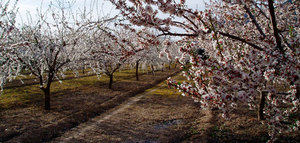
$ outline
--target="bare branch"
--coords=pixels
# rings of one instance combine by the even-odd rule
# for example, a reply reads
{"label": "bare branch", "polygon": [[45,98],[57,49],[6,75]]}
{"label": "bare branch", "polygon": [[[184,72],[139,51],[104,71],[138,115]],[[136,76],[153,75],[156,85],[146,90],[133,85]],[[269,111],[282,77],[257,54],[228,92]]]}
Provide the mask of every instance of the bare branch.
{"label": "bare branch", "polygon": [[281,44],[281,39],[279,35],[279,31],[277,27],[277,25],[275,13],[275,9],[273,4],[274,4],[273,0],[268,0],[269,12],[270,12],[272,24],[275,38],[276,40],[277,46],[276,46],[282,53],[284,52],[283,48]]}
{"label": "bare branch", "polygon": [[269,19],[265,13],[257,4],[258,3],[253,2],[254,5],[265,18]]}
{"label": "bare branch", "polygon": [[249,45],[250,46],[258,50],[263,51],[265,50],[260,47],[250,42],[246,41],[246,40],[236,36],[232,35],[228,33],[224,33],[219,31],[218,33],[223,36],[236,40]]}
{"label": "bare branch", "polygon": [[256,27],[260,33],[263,37],[264,39],[266,36],[262,30],[262,28],[261,28],[253,14],[252,14],[250,10],[245,3],[244,5],[243,9],[244,8],[251,19],[252,22]]}
{"label": "bare branch", "polygon": [[199,36],[199,34],[195,34],[181,33],[176,33],[166,32],[168,33],[164,33],[157,35],[157,37],[169,35],[172,36],[186,36],[195,37]]}

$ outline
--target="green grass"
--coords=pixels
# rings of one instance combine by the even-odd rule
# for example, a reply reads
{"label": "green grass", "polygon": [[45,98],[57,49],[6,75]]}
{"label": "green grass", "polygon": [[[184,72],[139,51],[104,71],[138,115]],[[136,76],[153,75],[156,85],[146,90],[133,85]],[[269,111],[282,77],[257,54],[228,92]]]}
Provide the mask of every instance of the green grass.
{"label": "green grass", "polygon": [[3,108],[10,108],[10,107],[15,105],[16,104],[26,103],[32,100],[36,100],[42,97],[42,92],[39,88],[38,85],[34,85],[32,86],[28,86],[11,89],[5,89],[0,97],[0,107]]}
{"label": "green grass", "polygon": [[[40,90],[39,85],[32,85],[30,86],[26,86],[8,89],[4,89],[4,90],[0,96],[0,108],[5,109],[20,105],[26,104],[26,103],[43,99],[43,92]],[[75,91],[79,89],[84,89],[87,87],[91,87],[96,86],[100,83],[108,84],[109,79],[106,75],[102,75],[98,80],[98,76],[92,76],[77,78],[67,80],[63,80],[62,84],[57,81],[53,82],[51,86],[51,94],[55,93],[57,95],[63,94],[62,90],[63,91]],[[128,77],[134,78],[135,74],[135,70],[133,69],[131,70],[125,70],[118,72],[115,73],[114,78],[114,82],[122,81],[125,80],[129,80]],[[131,79],[134,80],[136,79]],[[90,89],[92,88],[87,88]]]}
{"label": "green grass", "polygon": [[[14,107],[21,105],[24,105],[30,102],[39,101],[43,100],[43,92],[40,90],[39,85],[32,85],[28,86],[25,86],[13,88],[4,89],[0,96],[0,109],[6,109]],[[61,84],[57,81],[54,81],[51,86],[51,95],[55,94],[57,96],[64,94],[64,91],[70,91],[68,92],[87,90],[93,89],[101,84],[108,84],[110,78],[103,73],[99,80],[97,76],[91,76],[69,79],[63,80]],[[117,71],[114,75],[114,83],[121,81],[135,81],[135,69],[122,69],[124,70]],[[176,90],[168,88],[165,82],[159,85],[161,89],[156,91],[155,90],[155,94],[162,95],[169,95],[180,94]],[[66,71],[66,78],[74,76],[71,71]],[[29,75],[24,77],[18,77],[24,79],[32,79],[35,77]],[[140,69],[138,74],[144,74],[144,72]],[[79,69],[79,76],[83,76],[82,72]],[[91,69],[86,69],[85,72],[86,73]]]}
{"label": "green grass", "polygon": [[[167,96],[169,98],[173,98],[171,97],[176,98],[182,94],[176,89],[168,87],[169,86],[165,83],[167,82],[163,82],[159,84],[154,87],[158,89],[152,92],[152,93],[156,95],[163,96]],[[171,78],[174,79],[179,82],[181,82],[185,81],[185,77],[181,76],[182,75],[178,75],[174,77]],[[150,89],[149,89],[145,91],[150,91],[154,88]]]}

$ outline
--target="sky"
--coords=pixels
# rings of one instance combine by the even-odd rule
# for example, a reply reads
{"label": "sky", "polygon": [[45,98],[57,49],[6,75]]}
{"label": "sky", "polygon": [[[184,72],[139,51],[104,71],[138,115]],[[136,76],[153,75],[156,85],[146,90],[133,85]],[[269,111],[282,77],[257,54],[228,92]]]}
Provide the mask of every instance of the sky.
{"label": "sky", "polygon": [[[31,23],[31,18],[34,22],[36,15],[37,17],[37,9],[42,9],[42,11],[46,11],[50,4],[53,3],[54,5],[58,5],[58,3],[64,2],[68,1],[72,3],[72,10],[76,13],[82,13],[82,12],[84,8],[85,7],[87,11],[93,10],[92,14],[95,20],[96,19],[106,16],[109,17],[114,17],[114,16],[119,14],[119,10],[116,10],[115,6],[110,3],[110,1],[106,0],[20,0],[17,4],[18,10],[18,12],[16,20],[17,25],[21,27],[24,23]],[[193,9],[204,10],[205,6],[205,1],[210,1],[208,0],[186,0],[186,3],[188,7]],[[186,31],[185,30],[178,28],[171,28],[171,31],[177,33],[183,33]],[[28,16],[28,13],[30,13],[31,17]],[[164,17],[163,13],[161,16]]]}
{"label": "sky", "polygon": [[18,12],[17,19],[17,23],[19,23],[23,20],[24,21],[26,21],[28,16],[28,12],[34,18],[38,12],[37,13],[37,9],[42,9],[44,12],[52,2],[54,5],[58,5],[58,3],[65,1],[70,1],[73,11],[78,13],[86,8],[88,10],[86,11],[93,10],[93,15],[97,15],[101,17],[108,15],[112,15],[113,16],[119,13],[115,9],[113,5],[109,2],[106,0],[19,0],[18,4],[17,2]]}
{"label": "sky", "polygon": [[[93,9],[93,15],[102,17],[103,16],[108,16],[112,17],[118,14],[118,12],[112,4],[107,0],[68,0],[66,1],[71,1],[73,10],[77,11],[77,12],[84,9],[84,5],[88,11],[89,10]],[[39,9],[46,10],[51,2],[55,4],[67,0],[19,0],[17,7],[19,7],[19,12],[17,18],[17,23],[19,23],[23,21],[26,21],[28,16],[28,12],[34,18],[37,13],[37,9]],[[188,7],[201,10],[205,8],[203,0],[186,0]]]}

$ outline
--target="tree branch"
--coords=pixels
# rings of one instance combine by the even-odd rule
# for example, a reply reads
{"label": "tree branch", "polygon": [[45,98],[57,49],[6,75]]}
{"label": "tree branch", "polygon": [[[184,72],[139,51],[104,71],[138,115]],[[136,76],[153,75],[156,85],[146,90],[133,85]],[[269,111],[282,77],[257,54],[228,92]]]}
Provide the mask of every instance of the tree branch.
{"label": "tree branch", "polygon": [[236,36],[232,35],[228,33],[225,33],[218,31],[219,34],[226,37],[236,40],[249,45],[254,48],[261,51],[263,51],[265,50],[260,47],[250,42],[246,41],[246,40]]}
{"label": "tree branch", "polygon": [[251,12],[249,8],[248,8],[246,4],[245,3],[243,8],[247,11],[246,12],[249,16],[250,17],[252,22],[257,28],[260,33],[263,37],[264,39],[266,36],[262,30],[254,16]]}
{"label": "tree branch", "polygon": [[268,19],[269,19],[262,9],[256,4],[258,3],[253,2],[253,4],[259,11],[262,15]]}
{"label": "tree branch", "polygon": [[198,26],[191,20],[186,16],[184,14],[183,17],[189,21],[197,30],[198,28]]}
{"label": "tree branch", "polygon": [[276,46],[283,54],[284,52],[283,48],[281,44],[281,39],[279,35],[279,31],[277,27],[277,25],[275,13],[275,9],[273,4],[274,4],[273,0],[268,0],[268,4],[269,10],[271,17],[272,24],[275,38],[276,40],[277,46]]}
{"label": "tree branch", "polygon": [[200,34],[192,34],[182,33],[178,33],[166,32],[168,33],[163,33],[156,36],[158,37],[167,35],[174,36],[188,36],[195,37],[199,35]]}
{"label": "tree branch", "polygon": [[[294,52],[296,52],[295,48],[291,46],[285,38],[283,38],[283,41],[287,46],[288,47]],[[283,37],[281,33],[279,34]]]}
{"label": "tree branch", "polygon": [[[197,31],[193,29],[194,28],[188,26],[185,24],[181,22],[176,21],[172,21],[173,23],[182,25],[188,29],[193,30],[191,31],[197,32]],[[185,30],[187,31],[186,28]]]}

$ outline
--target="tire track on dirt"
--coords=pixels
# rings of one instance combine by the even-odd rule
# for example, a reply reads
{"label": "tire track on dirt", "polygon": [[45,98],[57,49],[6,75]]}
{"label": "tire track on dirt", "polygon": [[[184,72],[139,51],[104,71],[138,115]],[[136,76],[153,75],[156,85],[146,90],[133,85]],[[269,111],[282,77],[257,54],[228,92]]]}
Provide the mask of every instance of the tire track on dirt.
{"label": "tire track on dirt", "polygon": [[[164,85],[159,84],[148,91],[136,95],[136,96],[131,97],[124,102],[91,119],[90,120],[75,127],[61,134],[61,136],[54,138],[49,142],[53,143],[62,142],[70,143],[83,142],[126,142],[124,143],[143,142],[153,143],[160,142],[208,142],[210,131],[214,125],[212,120],[213,116],[211,110],[199,110],[199,105],[195,104],[190,98],[181,96],[180,94],[176,94],[164,84]],[[169,92],[164,92],[166,90]]]}
{"label": "tire track on dirt", "polygon": [[85,123],[83,123],[76,127],[66,132],[61,136],[55,139],[54,138],[54,142],[62,142],[60,143],[67,142],[72,142],[71,140],[75,138],[75,139],[85,134],[90,130],[97,127],[97,125],[109,119],[113,116],[123,111],[129,107],[133,104],[137,102],[147,95],[155,91],[161,87],[156,87],[156,88],[151,90],[147,92],[130,98],[127,102],[120,105],[112,109],[106,113],[97,117],[96,117]]}

